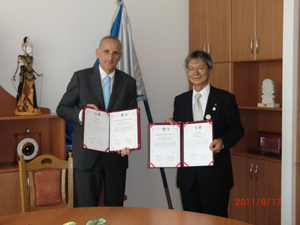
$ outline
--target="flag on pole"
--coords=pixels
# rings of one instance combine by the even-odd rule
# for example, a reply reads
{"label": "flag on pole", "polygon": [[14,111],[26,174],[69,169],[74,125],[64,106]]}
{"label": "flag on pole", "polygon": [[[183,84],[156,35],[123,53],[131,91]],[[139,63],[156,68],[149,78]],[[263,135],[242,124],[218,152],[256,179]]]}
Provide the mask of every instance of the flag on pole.
{"label": "flag on pole", "polygon": [[[117,66],[118,69],[125,72],[131,76],[136,79],[137,85],[137,100],[143,100],[145,108],[149,123],[153,122],[151,113],[147,98],[145,89],[138,61],[132,39],[130,22],[124,5],[122,0],[117,0],[118,8],[114,17],[110,35],[116,37],[121,41],[122,45],[122,52],[123,54]],[[169,209],[173,209],[172,203],[168,187],[168,185],[165,173],[164,168],[160,168],[160,171],[164,187]],[[99,59],[97,59],[94,65],[96,67],[99,63]]]}
{"label": "flag on pole", "polygon": [[[138,101],[147,99],[146,92],[143,81],[142,76],[139,65],[134,46],[132,39],[131,29],[130,22],[128,17],[127,12],[122,0],[117,0],[118,7],[117,12],[113,19],[113,24],[111,30],[110,35],[115,37],[119,39],[122,44],[122,52],[123,54],[116,68],[128,74],[137,80],[137,91]],[[99,64],[99,60],[97,59],[94,66]]]}

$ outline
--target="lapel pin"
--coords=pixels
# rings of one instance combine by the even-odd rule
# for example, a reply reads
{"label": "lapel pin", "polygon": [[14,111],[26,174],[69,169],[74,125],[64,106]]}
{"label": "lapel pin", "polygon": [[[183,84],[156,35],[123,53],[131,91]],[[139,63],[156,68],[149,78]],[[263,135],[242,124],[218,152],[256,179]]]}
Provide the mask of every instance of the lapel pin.
{"label": "lapel pin", "polygon": [[216,109],[216,107],[213,107],[212,110],[215,111]]}
{"label": "lapel pin", "polygon": [[211,115],[207,114],[206,117],[207,120],[210,120],[211,119]]}

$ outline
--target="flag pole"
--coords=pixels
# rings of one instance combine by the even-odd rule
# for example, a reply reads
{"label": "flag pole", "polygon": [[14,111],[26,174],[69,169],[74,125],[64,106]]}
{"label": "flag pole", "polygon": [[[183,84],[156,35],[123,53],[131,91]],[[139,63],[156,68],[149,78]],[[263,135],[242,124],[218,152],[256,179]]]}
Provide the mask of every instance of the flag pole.
{"label": "flag pole", "polygon": [[[118,37],[122,43],[122,37],[127,36],[129,31],[131,33],[129,20],[127,17],[125,6],[123,4],[123,0],[117,0],[117,5],[118,3],[119,8],[116,12],[110,34],[111,36]],[[138,100],[139,98],[143,99],[145,108],[147,115],[149,123],[153,123],[150,108],[148,103],[143,85],[141,74],[139,67],[137,62],[137,65],[133,66],[133,65],[129,66],[129,72],[125,69],[120,67],[119,69],[129,74],[137,80],[138,86],[137,95],[138,93]],[[160,171],[167,200],[169,209],[173,209],[172,203],[170,195],[167,181],[165,173],[164,168],[160,168]],[[122,48],[125,46],[132,49],[128,53],[132,63],[134,61],[138,62],[136,57],[135,52],[133,45],[127,45],[127,42],[122,44]],[[123,56],[121,60],[124,60],[123,64],[130,65],[130,61],[126,60],[125,61],[124,57],[126,50],[123,49]],[[125,34],[119,38],[119,34],[121,25],[123,29],[122,29]],[[128,38],[128,40],[131,40],[131,34]],[[96,60],[95,65],[100,62]],[[124,9],[125,17],[122,12]]]}
{"label": "flag pole", "polygon": [[[160,168],[161,177],[162,179],[165,192],[165,194],[166,196],[169,209],[173,209],[172,203],[169,190],[167,181],[164,168]],[[143,101],[144,103],[145,108],[148,120],[149,123],[153,123],[153,122],[150,109],[147,98],[146,100]]]}

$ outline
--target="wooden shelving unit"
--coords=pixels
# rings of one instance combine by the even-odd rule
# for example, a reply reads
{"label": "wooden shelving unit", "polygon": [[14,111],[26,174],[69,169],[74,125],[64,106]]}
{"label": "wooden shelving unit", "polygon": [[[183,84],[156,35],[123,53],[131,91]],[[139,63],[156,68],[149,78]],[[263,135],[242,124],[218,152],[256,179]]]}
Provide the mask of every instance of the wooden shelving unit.
{"label": "wooden shelving unit", "polygon": [[[38,154],[51,154],[61,159],[66,159],[65,146],[65,121],[54,114],[50,114],[50,110],[46,108],[41,108],[43,115],[33,116],[14,116],[14,111],[16,103],[16,99],[8,93],[0,86],[0,105],[4,107],[0,107],[0,138],[1,142],[0,173],[0,216],[15,213],[21,212],[20,202],[18,168],[17,164],[13,164],[14,160],[18,161],[17,148],[18,141],[17,137],[24,138],[37,134],[39,135],[39,149]],[[28,133],[25,131],[31,131]]]}
{"label": "wooden shelving unit", "polygon": [[[213,37],[214,42],[211,42],[211,55],[214,62],[214,68],[209,82],[214,86],[228,91],[234,94],[240,111],[241,121],[245,130],[245,135],[231,150],[235,187],[231,190],[230,209],[230,218],[240,220],[257,225],[262,224],[280,224],[280,205],[257,205],[239,206],[235,204],[237,199],[252,199],[256,200],[267,199],[281,199],[281,161],[280,157],[252,153],[247,150],[259,146],[259,131],[282,133],[282,62],[283,10],[283,0],[242,0],[233,0],[229,1],[217,0],[212,1],[202,0],[189,0],[190,13],[189,36],[190,51],[197,49],[204,49],[203,43]],[[262,81],[267,78],[273,79],[275,87],[275,102],[280,104],[280,108],[265,108],[257,107],[257,103],[262,103]],[[212,19],[210,15],[217,15]],[[223,8],[221,13],[219,6]],[[200,13],[205,9],[206,13]],[[214,29],[210,29],[213,23]]]}

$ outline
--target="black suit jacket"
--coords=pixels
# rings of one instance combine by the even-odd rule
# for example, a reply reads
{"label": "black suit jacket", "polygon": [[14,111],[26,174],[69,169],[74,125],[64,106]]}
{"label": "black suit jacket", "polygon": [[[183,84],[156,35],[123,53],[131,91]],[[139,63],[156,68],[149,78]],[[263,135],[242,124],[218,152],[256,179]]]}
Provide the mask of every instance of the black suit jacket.
{"label": "black suit jacket", "polygon": [[[233,186],[233,178],[230,154],[230,148],[232,147],[242,138],[244,131],[240,121],[240,116],[234,95],[228,92],[211,86],[206,108],[203,120],[211,118],[213,121],[213,139],[220,138],[223,140],[224,148],[221,152],[214,155],[214,166],[193,167],[183,168],[178,168],[177,181],[177,186],[184,191],[189,191],[196,179],[199,179],[202,189],[212,193],[230,190]],[[176,121],[180,121],[184,122],[193,121],[192,102],[192,97],[193,89],[180,95],[175,98],[173,119]],[[197,172],[197,178],[196,175],[196,170]]]}
{"label": "black suit jacket", "polygon": [[[85,105],[90,104],[94,104],[101,110],[105,110],[104,100],[102,90],[99,67],[97,66],[75,72],[68,85],[67,90],[63,96],[57,108],[57,115],[64,119],[75,124],[72,135],[73,143],[72,149],[74,161],[74,168],[82,170],[88,170],[93,166],[99,154],[103,154],[104,163],[106,168],[113,170],[124,169],[128,167],[128,156],[123,157],[117,153],[107,153],[84,149],[82,147],[82,126],[79,122],[79,114]],[[114,111],[131,109],[136,107],[136,80],[127,74],[121,71],[116,69],[112,91],[107,111]]]}

